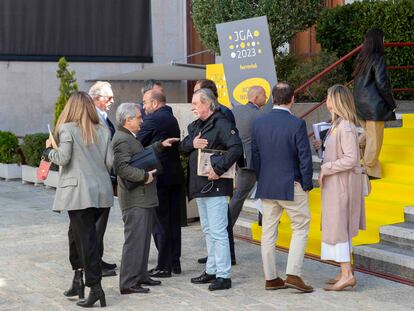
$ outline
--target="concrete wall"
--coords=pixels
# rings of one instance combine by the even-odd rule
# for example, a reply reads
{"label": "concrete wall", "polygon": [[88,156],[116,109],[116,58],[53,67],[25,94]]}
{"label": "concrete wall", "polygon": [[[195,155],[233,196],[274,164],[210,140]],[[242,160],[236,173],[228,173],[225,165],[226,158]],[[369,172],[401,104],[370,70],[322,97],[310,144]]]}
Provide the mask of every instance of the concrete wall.
{"label": "concrete wall", "polygon": [[[56,77],[57,63],[53,62],[9,62],[1,61],[0,66],[0,130],[9,130],[21,136],[28,133],[41,132],[47,132],[47,123],[53,123],[54,105],[58,95],[58,89],[59,83]],[[185,57],[186,51],[185,25],[186,21],[185,8],[185,1],[179,0],[164,1],[152,0],[152,35],[154,64],[168,64],[172,59],[181,59]],[[70,63],[70,68],[76,71],[76,77],[81,90],[87,91],[93,83],[84,81],[106,76],[121,74],[141,69],[153,64],[127,63],[74,63]],[[113,87],[115,99],[115,103],[109,114],[112,118],[117,106],[123,102],[141,102],[140,90],[142,82],[113,82]],[[186,93],[186,82],[165,82],[166,95],[169,102],[187,102]]]}

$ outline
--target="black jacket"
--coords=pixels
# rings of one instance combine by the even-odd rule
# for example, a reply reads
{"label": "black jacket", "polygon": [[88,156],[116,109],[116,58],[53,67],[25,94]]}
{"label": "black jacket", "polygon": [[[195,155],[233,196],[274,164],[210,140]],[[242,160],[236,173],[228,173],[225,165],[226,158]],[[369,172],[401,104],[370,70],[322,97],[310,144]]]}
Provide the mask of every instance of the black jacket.
{"label": "black jacket", "polygon": [[233,192],[233,180],[221,178],[214,181],[210,191],[206,193],[202,193],[202,189],[206,190],[209,180],[205,177],[197,175],[197,167],[198,149],[194,149],[193,144],[193,139],[201,132],[201,138],[208,139],[208,144],[207,149],[223,150],[227,151],[223,157],[212,165],[215,172],[220,176],[225,172],[242,156],[243,152],[242,143],[236,129],[221,111],[215,111],[205,122],[199,119],[191,123],[188,127],[188,134],[180,144],[180,148],[183,153],[189,156],[189,167],[188,172],[189,176],[188,191],[188,196],[190,200],[197,197],[231,196]]}
{"label": "black jacket", "polygon": [[[140,130],[137,134],[137,138],[142,144],[145,147],[152,145],[153,143],[174,137],[180,138],[180,131],[178,123],[172,112],[171,106],[164,106],[150,114],[146,114],[145,118]],[[179,145],[175,143],[172,147],[164,149],[159,155],[160,161],[164,170],[158,174],[157,172],[157,186],[170,185],[184,184],[184,175],[182,166],[180,161],[179,150],[178,151]]]}
{"label": "black jacket", "polygon": [[372,59],[363,71],[355,77],[354,86],[354,93],[356,108],[358,116],[361,120],[378,121],[386,121],[395,120],[395,114],[393,111],[396,106],[388,79],[385,64],[385,60],[383,55],[377,55],[372,57]]}

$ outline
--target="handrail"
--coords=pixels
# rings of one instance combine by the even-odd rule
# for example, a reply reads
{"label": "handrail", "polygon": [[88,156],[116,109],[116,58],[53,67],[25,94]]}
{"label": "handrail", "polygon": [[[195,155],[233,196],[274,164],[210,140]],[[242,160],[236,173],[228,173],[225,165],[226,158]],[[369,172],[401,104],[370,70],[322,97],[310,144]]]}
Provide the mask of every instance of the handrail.
{"label": "handrail", "polygon": [[[332,64],[297,88],[294,92],[295,95],[301,92],[313,83],[353,56],[361,50],[363,45],[361,44]],[[387,42],[389,43],[384,43],[384,47],[414,47],[414,42]],[[302,119],[304,118],[324,104],[325,104],[326,100],[325,98],[323,101],[311,108],[299,117]],[[387,69],[391,70],[402,69],[414,69],[414,66],[388,66]],[[414,89],[406,88],[401,88],[397,89],[392,90],[396,92],[407,91],[411,91]],[[352,80],[345,85],[347,86],[349,85],[354,81]]]}

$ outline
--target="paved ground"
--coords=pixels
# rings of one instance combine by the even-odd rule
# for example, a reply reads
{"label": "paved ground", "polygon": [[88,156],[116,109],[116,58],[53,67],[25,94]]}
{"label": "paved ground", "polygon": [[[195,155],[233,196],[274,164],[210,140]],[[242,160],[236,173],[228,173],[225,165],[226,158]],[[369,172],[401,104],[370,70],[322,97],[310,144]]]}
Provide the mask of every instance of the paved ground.
{"label": "paved ground", "polygon": [[[120,296],[118,286],[118,277],[104,278],[103,285],[107,298],[108,310],[295,310],[414,310],[413,288],[411,287],[363,274],[357,273],[358,286],[352,291],[335,293],[322,291],[323,281],[336,273],[336,267],[311,260],[304,260],[304,278],[316,288],[316,292],[309,294],[299,294],[293,290],[265,291],[259,246],[236,240],[236,248],[238,264],[233,268],[233,289],[217,292],[209,292],[205,285],[194,285],[189,282],[190,277],[196,276],[202,272],[202,266],[196,263],[195,259],[205,254],[205,246],[198,223],[183,229],[183,252],[182,261],[183,273],[179,276],[163,280],[163,286],[153,287],[150,294],[145,295],[139,294]],[[79,310],[74,301],[68,299],[61,294],[70,285],[72,274],[67,257],[67,233],[68,219],[66,214],[51,213],[54,191],[15,182],[0,181],[0,310]],[[105,259],[110,262],[116,262],[119,266],[123,237],[123,229],[118,207],[114,207],[111,212],[105,243]],[[286,255],[279,252],[277,267],[283,272],[286,264]],[[155,266],[156,250],[152,246],[149,267]]]}

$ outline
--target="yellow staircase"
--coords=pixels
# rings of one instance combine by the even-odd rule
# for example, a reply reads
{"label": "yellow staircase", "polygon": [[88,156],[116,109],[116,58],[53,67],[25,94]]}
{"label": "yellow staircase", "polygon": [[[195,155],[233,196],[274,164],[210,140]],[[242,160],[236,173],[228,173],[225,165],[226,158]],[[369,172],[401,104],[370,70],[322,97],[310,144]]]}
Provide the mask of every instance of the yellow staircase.
{"label": "yellow staircase", "polygon": [[[384,134],[384,140],[380,158],[382,164],[383,174],[383,178],[379,180],[375,180],[371,181],[372,187],[372,192],[366,200],[366,209],[367,227],[366,231],[360,231],[359,235],[353,239],[353,245],[370,244],[379,243],[379,227],[385,225],[396,223],[404,221],[404,207],[414,203],[414,115],[407,114],[403,116],[403,127],[399,128],[386,128]],[[319,188],[315,188],[310,193],[311,222],[309,235],[309,239],[306,251],[308,254],[320,256],[321,234],[320,228],[321,208],[321,193]],[[277,246],[289,248],[291,235],[290,222],[284,211],[279,227]],[[261,227],[256,223],[252,223],[252,236],[253,240],[261,241]]]}

